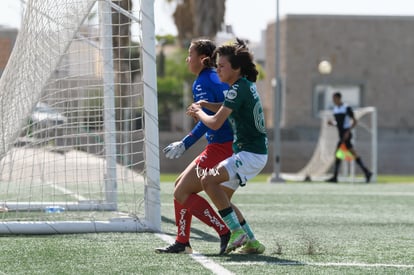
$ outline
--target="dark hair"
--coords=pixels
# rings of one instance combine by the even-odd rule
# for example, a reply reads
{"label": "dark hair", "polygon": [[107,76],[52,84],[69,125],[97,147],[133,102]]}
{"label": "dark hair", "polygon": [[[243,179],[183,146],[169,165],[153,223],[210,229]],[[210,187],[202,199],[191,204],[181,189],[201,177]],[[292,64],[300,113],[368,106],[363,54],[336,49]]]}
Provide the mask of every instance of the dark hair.
{"label": "dark hair", "polygon": [[253,54],[249,50],[246,44],[242,39],[236,38],[236,42],[232,44],[225,44],[217,48],[214,53],[213,58],[216,61],[217,55],[222,56],[226,56],[228,59],[233,69],[240,69],[242,76],[247,78],[250,82],[256,82],[258,73],[255,63],[253,61]]}
{"label": "dark hair", "polygon": [[340,100],[342,96],[340,92],[335,92],[333,95],[333,96],[339,98]]}
{"label": "dark hair", "polygon": [[216,46],[214,42],[208,39],[202,38],[198,39],[196,39],[192,40],[190,45],[194,48],[198,55],[205,55],[206,57],[203,61],[203,65],[207,67],[215,67],[215,63],[213,58],[212,57],[214,52],[216,48]]}

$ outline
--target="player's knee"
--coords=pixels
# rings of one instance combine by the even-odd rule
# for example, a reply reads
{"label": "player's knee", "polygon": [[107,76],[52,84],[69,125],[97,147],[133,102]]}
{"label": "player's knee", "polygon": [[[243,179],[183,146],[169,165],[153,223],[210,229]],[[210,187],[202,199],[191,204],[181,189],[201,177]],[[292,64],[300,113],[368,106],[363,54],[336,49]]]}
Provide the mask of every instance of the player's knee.
{"label": "player's knee", "polygon": [[181,203],[180,196],[180,192],[175,189],[173,195],[174,199],[180,203]]}
{"label": "player's knee", "polygon": [[211,177],[210,177],[206,175],[201,178],[201,184],[203,188],[203,190],[205,190],[207,192],[211,189],[213,184],[215,184],[212,181]]}
{"label": "player's knee", "polygon": [[185,201],[186,197],[188,194],[188,193],[185,189],[182,184],[177,184],[179,185],[176,185],[173,193],[174,199],[178,201],[179,203],[183,204]]}
{"label": "player's knee", "polygon": [[212,194],[217,192],[217,188],[220,188],[220,180],[213,176],[206,176],[202,179],[201,183],[204,191],[208,194]]}

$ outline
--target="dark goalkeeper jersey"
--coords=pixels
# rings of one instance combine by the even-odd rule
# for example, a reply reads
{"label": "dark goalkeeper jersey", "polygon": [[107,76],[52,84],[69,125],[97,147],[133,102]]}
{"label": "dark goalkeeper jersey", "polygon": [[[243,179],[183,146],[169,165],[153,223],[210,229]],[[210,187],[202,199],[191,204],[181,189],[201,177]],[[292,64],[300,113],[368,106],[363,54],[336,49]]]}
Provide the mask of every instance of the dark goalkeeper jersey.
{"label": "dark goalkeeper jersey", "polygon": [[338,129],[339,134],[341,137],[343,133],[351,127],[351,119],[354,119],[354,115],[353,111],[351,107],[343,103],[343,104],[339,106],[335,106],[333,110],[333,114],[335,118],[336,122],[336,125]]}

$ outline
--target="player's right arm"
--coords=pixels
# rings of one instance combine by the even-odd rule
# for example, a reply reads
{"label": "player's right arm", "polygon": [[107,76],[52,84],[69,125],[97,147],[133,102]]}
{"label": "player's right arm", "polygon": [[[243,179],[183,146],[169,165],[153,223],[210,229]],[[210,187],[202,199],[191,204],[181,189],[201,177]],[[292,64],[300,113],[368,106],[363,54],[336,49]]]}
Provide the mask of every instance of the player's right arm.
{"label": "player's right arm", "polygon": [[[195,143],[206,133],[208,129],[201,121],[197,121],[197,122],[189,134],[186,135],[182,140],[173,142],[163,149],[165,156],[170,159],[175,159],[181,157],[187,149],[191,147]],[[193,84],[193,96],[194,102],[204,98],[208,99],[208,93],[199,93],[194,91],[202,90],[206,89],[204,82],[202,78],[198,78]]]}
{"label": "player's right arm", "polygon": [[215,113],[219,110],[222,105],[222,102],[209,102],[205,100],[201,100],[195,103],[199,104],[202,108],[203,108],[207,109],[214,113]]}
{"label": "player's right arm", "polygon": [[189,134],[184,137],[181,141],[177,141],[170,144],[162,150],[167,158],[172,159],[178,158],[182,156],[186,150],[192,146],[195,143],[207,132],[208,128],[200,121],[199,120]]}
{"label": "player's right arm", "polygon": [[187,110],[187,114],[193,117],[195,117],[201,121],[208,127],[214,130],[218,130],[224,123],[230,115],[232,113],[232,109],[222,105],[221,106],[217,112],[213,115],[209,115],[205,113],[202,109],[200,104],[196,103],[193,103]]}

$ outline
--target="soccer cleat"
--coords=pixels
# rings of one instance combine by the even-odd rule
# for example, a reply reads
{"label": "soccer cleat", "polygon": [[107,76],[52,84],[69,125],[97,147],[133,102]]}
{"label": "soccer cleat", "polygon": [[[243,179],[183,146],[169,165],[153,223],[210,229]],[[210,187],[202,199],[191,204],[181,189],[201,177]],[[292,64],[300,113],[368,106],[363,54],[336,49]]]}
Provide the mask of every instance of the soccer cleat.
{"label": "soccer cleat", "polygon": [[333,176],[335,177],[329,178],[331,179],[326,180],[326,182],[335,183],[339,182],[337,181],[337,177]]}
{"label": "soccer cleat", "polygon": [[167,253],[186,254],[192,254],[192,249],[189,243],[184,244],[176,241],[176,242],[167,247],[163,248],[157,248],[154,250],[158,253]]}
{"label": "soccer cleat", "polygon": [[227,254],[246,243],[247,239],[247,235],[243,229],[239,229],[232,232],[231,233],[230,239],[226,249],[225,252],[225,254]]}
{"label": "soccer cleat", "polygon": [[220,236],[220,250],[219,255],[223,255],[226,251],[227,246],[229,242],[231,236],[231,232],[229,231],[225,234]]}
{"label": "soccer cleat", "polygon": [[366,183],[369,183],[372,176],[372,172],[369,171],[365,173]]}
{"label": "soccer cleat", "polygon": [[263,254],[265,250],[265,246],[262,244],[257,240],[248,240],[237,252],[240,254]]}

